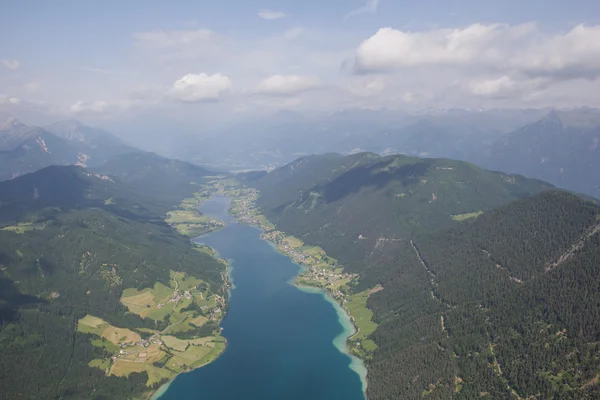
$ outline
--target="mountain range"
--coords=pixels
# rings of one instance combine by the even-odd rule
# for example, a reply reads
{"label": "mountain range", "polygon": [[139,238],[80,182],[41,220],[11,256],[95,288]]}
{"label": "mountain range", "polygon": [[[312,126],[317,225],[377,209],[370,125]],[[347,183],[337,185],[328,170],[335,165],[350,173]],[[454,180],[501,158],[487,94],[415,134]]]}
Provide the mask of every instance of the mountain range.
{"label": "mountain range", "polygon": [[272,168],[289,162],[303,155],[333,152],[348,154],[365,151],[386,155],[398,153],[413,156],[457,159],[472,162],[486,168],[542,179],[558,186],[595,196],[600,196],[600,175],[594,173],[600,162],[599,140],[600,110],[584,107],[570,110],[536,109],[446,110],[426,110],[418,113],[399,110],[348,110],[321,116],[307,117],[290,112],[280,113],[267,121],[251,120],[232,125],[199,142],[191,138],[181,141],[178,157],[199,163],[232,169]]}
{"label": "mountain range", "polygon": [[260,189],[259,207],[280,231],[296,236],[309,246],[320,246],[350,272],[359,273],[359,282],[344,289],[352,293],[370,292],[367,303],[377,327],[364,341],[372,341],[371,350],[361,353],[368,367],[368,399],[572,398],[591,399],[600,396],[597,380],[600,363],[598,340],[600,315],[600,206],[540,181],[514,175],[486,171],[465,162],[363,153],[344,157],[334,154],[301,158],[269,173],[240,174],[239,179],[246,185]]}
{"label": "mountain range", "polygon": [[102,165],[115,156],[139,151],[123,142],[115,136],[99,129],[86,126],[76,121],[66,121],[53,124],[45,128],[28,126],[13,118],[9,118],[0,123],[0,180],[10,179],[52,165],[66,165],[97,166]]}

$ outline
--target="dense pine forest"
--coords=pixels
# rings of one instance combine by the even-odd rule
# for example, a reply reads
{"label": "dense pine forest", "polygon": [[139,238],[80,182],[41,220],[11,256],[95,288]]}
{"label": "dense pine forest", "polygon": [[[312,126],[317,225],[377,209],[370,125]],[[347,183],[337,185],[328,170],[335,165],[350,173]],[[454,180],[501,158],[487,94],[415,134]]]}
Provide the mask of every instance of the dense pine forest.
{"label": "dense pine forest", "polygon": [[[222,276],[224,265],[204,252],[197,251],[189,241],[163,222],[162,215],[149,211],[163,208],[166,200],[176,204],[186,195],[181,192],[170,194],[171,198],[157,202],[143,190],[135,191],[115,178],[93,173],[78,167],[51,167],[0,184],[0,351],[0,399],[46,398],[51,399],[98,399],[137,398],[149,392],[147,373],[131,373],[128,378],[109,376],[101,369],[88,366],[89,360],[111,358],[106,342],[95,343],[91,335],[78,331],[78,320],[90,313],[112,325],[127,328],[144,337],[150,336],[144,329],[162,329],[167,322],[143,318],[129,311],[120,300],[125,288],[142,289],[160,283],[169,287],[170,270],[204,280],[214,293],[223,293]],[[215,329],[208,323],[204,328]]]}
{"label": "dense pine forest", "polygon": [[596,383],[600,364],[598,353],[600,286],[597,269],[600,265],[600,208],[591,202],[523,177],[487,172],[468,164],[444,160],[421,160],[398,156],[381,158],[368,153],[345,157],[331,155],[301,159],[267,175],[244,175],[243,182],[261,189],[260,204],[265,214],[281,228],[312,245],[319,245],[349,269],[361,273],[356,292],[382,284],[383,288],[367,300],[379,328],[370,336],[379,347],[368,361],[368,399],[430,398],[597,398],[600,392]]}

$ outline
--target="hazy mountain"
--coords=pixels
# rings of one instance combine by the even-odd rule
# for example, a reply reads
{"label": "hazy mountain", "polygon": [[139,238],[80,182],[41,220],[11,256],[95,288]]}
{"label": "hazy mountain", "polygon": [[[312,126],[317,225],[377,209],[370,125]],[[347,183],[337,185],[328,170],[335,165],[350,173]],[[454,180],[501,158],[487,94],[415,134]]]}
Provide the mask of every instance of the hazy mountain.
{"label": "hazy mountain", "polygon": [[0,180],[5,180],[52,165],[66,165],[95,166],[103,164],[108,160],[117,155],[136,151],[136,149],[126,145],[122,141],[110,134],[100,130],[86,126],[75,121],[63,122],[51,125],[47,129],[28,126],[10,117],[0,124]]}
{"label": "hazy mountain", "polygon": [[66,141],[41,128],[35,127],[29,127],[13,119],[10,119],[1,124],[0,135],[0,140],[2,144],[2,151],[0,151],[0,180],[5,180],[52,165],[79,164],[83,165],[87,160],[85,153],[79,151],[76,147],[72,146]]}
{"label": "hazy mountain", "polygon": [[368,153],[343,157],[334,154],[302,158],[270,173],[240,175],[245,184],[261,189],[258,205],[278,229],[302,239],[308,245],[320,246],[349,270],[360,274],[359,284],[347,288],[352,294],[379,287],[367,302],[378,328],[367,338],[377,345],[373,353],[367,353],[369,399],[418,398],[426,394],[431,398],[509,398],[513,396],[549,398],[596,398],[600,387],[593,384],[600,362],[593,354],[599,351],[600,285],[598,270],[600,251],[600,207],[568,193],[554,190],[550,184],[520,176],[486,171],[466,162],[398,156],[382,157]]}
{"label": "hazy mountain", "polygon": [[118,156],[101,166],[92,169],[96,172],[110,176],[125,184],[132,190],[152,199],[153,203],[152,210],[159,214],[164,214],[175,204],[179,203],[183,198],[188,197],[197,190],[199,185],[206,177],[215,173],[204,168],[182,161],[164,158],[154,153],[138,152]]}
{"label": "hazy mountain", "polygon": [[499,138],[491,145],[489,157],[481,158],[480,163],[488,168],[518,173],[545,180],[561,187],[595,196],[600,198],[600,127],[600,110],[583,108],[569,111],[553,111],[537,122],[527,125]]}
{"label": "hazy mountain", "polygon": [[330,152],[350,153],[368,151],[384,154],[400,153],[470,160],[476,154],[488,150],[491,143],[503,134],[542,118],[549,111],[532,109],[480,110],[476,111],[459,109],[445,110],[425,110],[418,112],[402,110],[375,110],[349,109],[327,114],[303,116],[293,112],[280,112],[268,118],[248,118],[230,123],[227,127],[212,131],[209,136],[197,134],[179,138],[173,153],[180,158],[221,168],[237,169],[260,168],[282,165],[302,155]]}

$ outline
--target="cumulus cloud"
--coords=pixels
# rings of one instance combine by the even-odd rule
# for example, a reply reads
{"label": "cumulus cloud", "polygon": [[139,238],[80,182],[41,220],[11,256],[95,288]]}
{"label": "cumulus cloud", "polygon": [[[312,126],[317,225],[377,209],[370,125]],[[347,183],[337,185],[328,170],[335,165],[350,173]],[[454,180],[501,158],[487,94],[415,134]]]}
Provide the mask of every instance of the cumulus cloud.
{"label": "cumulus cloud", "polygon": [[565,34],[552,35],[539,43],[535,43],[529,46],[516,57],[512,61],[511,65],[530,76],[552,76],[558,79],[582,78],[594,79],[600,75],[600,25],[591,26],[578,25]]}
{"label": "cumulus cloud", "polygon": [[173,99],[183,102],[191,102],[214,101],[218,100],[226,93],[231,91],[233,87],[231,79],[225,75],[219,74],[209,75],[205,73],[199,74],[188,74],[176,81],[171,89],[170,94]]}
{"label": "cumulus cloud", "polygon": [[473,70],[482,69],[502,71],[505,75],[524,74],[531,78],[548,77],[558,80],[583,78],[594,79],[600,76],[600,26],[590,26],[578,25],[568,32],[552,35],[543,34],[533,22],[521,25],[513,26],[505,24],[474,24],[464,28],[450,29],[440,29],[421,32],[406,32],[391,28],[383,28],[360,44],[355,55],[354,69],[356,73],[387,72],[415,67],[455,65]]}
{"label": "cumulus cloud", "polygon": [[288,15],[283,12],[265,9],[258,11],[257,15],[261,18],[268,20],[274,20],[286,17]]}
{"label": "cumulus cloud", "polygon": [[165,48],[186,45],[192,45],[204,42],[208,42],[216,36],[213,31],[205,29],[198,29],[196,30],[160,31],[140,32],[133,34],[134,44],[139,47],[150,48]]}
{"label": "cumulus cloud", "polygon": [[0,59],[0,61],[5,67],[9,69],[14,70],[18,69],[20,67],[20,63],[18,60],[12,59]]}
{"label": "cumulus cloud", "polygon": [[319,85],[319,80],[315,77],[291,75],[286,76],[278,75],[274,75],[268,78],[267,78],[261,82],[255,92],[259,94],[284,96],[297,94],[314,88]]}
{"label": "cumulus cloud", "polygon": [[80,100],[73,104],[70,108],[71,112],[76,113],[90,112],[95,113],[100,113],[106,111],[109,105],[104,101],[89,102],[85,102]]}
{"label": "cumulus cloud", "polygon": [[500,55],[494,49],[490,49],[487,45],[507,29],[506,25],[496,24],[489,25],[475,24],[463,29],[445,29],[423,32],[405,32],[390,28],[382,28],[377,33],[361,43],[356,52],[355,69],[359,72],[381,71],[426,65],[445,64],[463,64],[472,62],[479,58],[494,59]]}
{"label": "cumulus cloud", "polygon": [[366,4],[362,7],[359,8],[352,11],[347,14],[346,15],[344,19],[347,19],[365,13],[374,14],[377,12],[380,1],[381,0],[368,0]]}
{"label": "cumulus cloud", "polygon": [[522,79],[521,80],[505,75],[497,78],[485,79],[479,79],[473,80],[467,83],[467,90],[476,96],[494,98],[505,98],[522,95],[531,94],[546,87],[550,81],[546,78]]}

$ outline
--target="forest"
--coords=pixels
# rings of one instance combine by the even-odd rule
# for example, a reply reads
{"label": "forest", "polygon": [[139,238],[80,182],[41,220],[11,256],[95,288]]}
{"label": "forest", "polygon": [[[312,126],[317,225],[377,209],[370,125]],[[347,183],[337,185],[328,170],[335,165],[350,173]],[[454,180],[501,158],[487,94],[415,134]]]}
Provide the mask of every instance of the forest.
{"label": "forest", "polygon": [[301,238],[306,243],[320,246],[349,269],[360,273],[360,282],[355,292],[380,285],[384,287],[367,300],[379,328],[370,336],[379,347],[368,362],[368,399],[429,398],[596,398],[600,393],[597,383],[600,360],[597,341],[599,336],[600,286],[597,269],[600,265],[600,209],[596,204],[534,180],[481,170],[468,164],[445,160],[419,160],[401,156],[384,158],[366,154],[344,157],[326,156],[315,161],[305,158],[264,176],[249,176],[244,183],[261,189],[259,204],[266,215],[282,230]]}
{"label": "forest", "polygon": [[[128,328],[144,336],[144,328],[159,329],[162,322],[144,318],[130,312],[120,301],[124,288],[150,288],[157,282],[169,285],[169,270],[180,272],[206,281],[212,292],[223,294],[222,280],[223,264],[204,252],[196,251],[190,241],[163,222],[162,217],[149,211],[156,203],[143,191],[136,193],[118,180],[90,172],[78,167],[51,167],[0,184],[0,352],[1,397],[9,399],[41,398],[92,399],[136,398],[148,394],[147,375],[134,373],[125,378],[105,375],[105,371],[87,366],[91,359],[107,358],[107,349],[92,344],[92,336],[77,331],[77,321],[90,313],[113,325]],[[170,194],[176,200],[186,193]]]}

